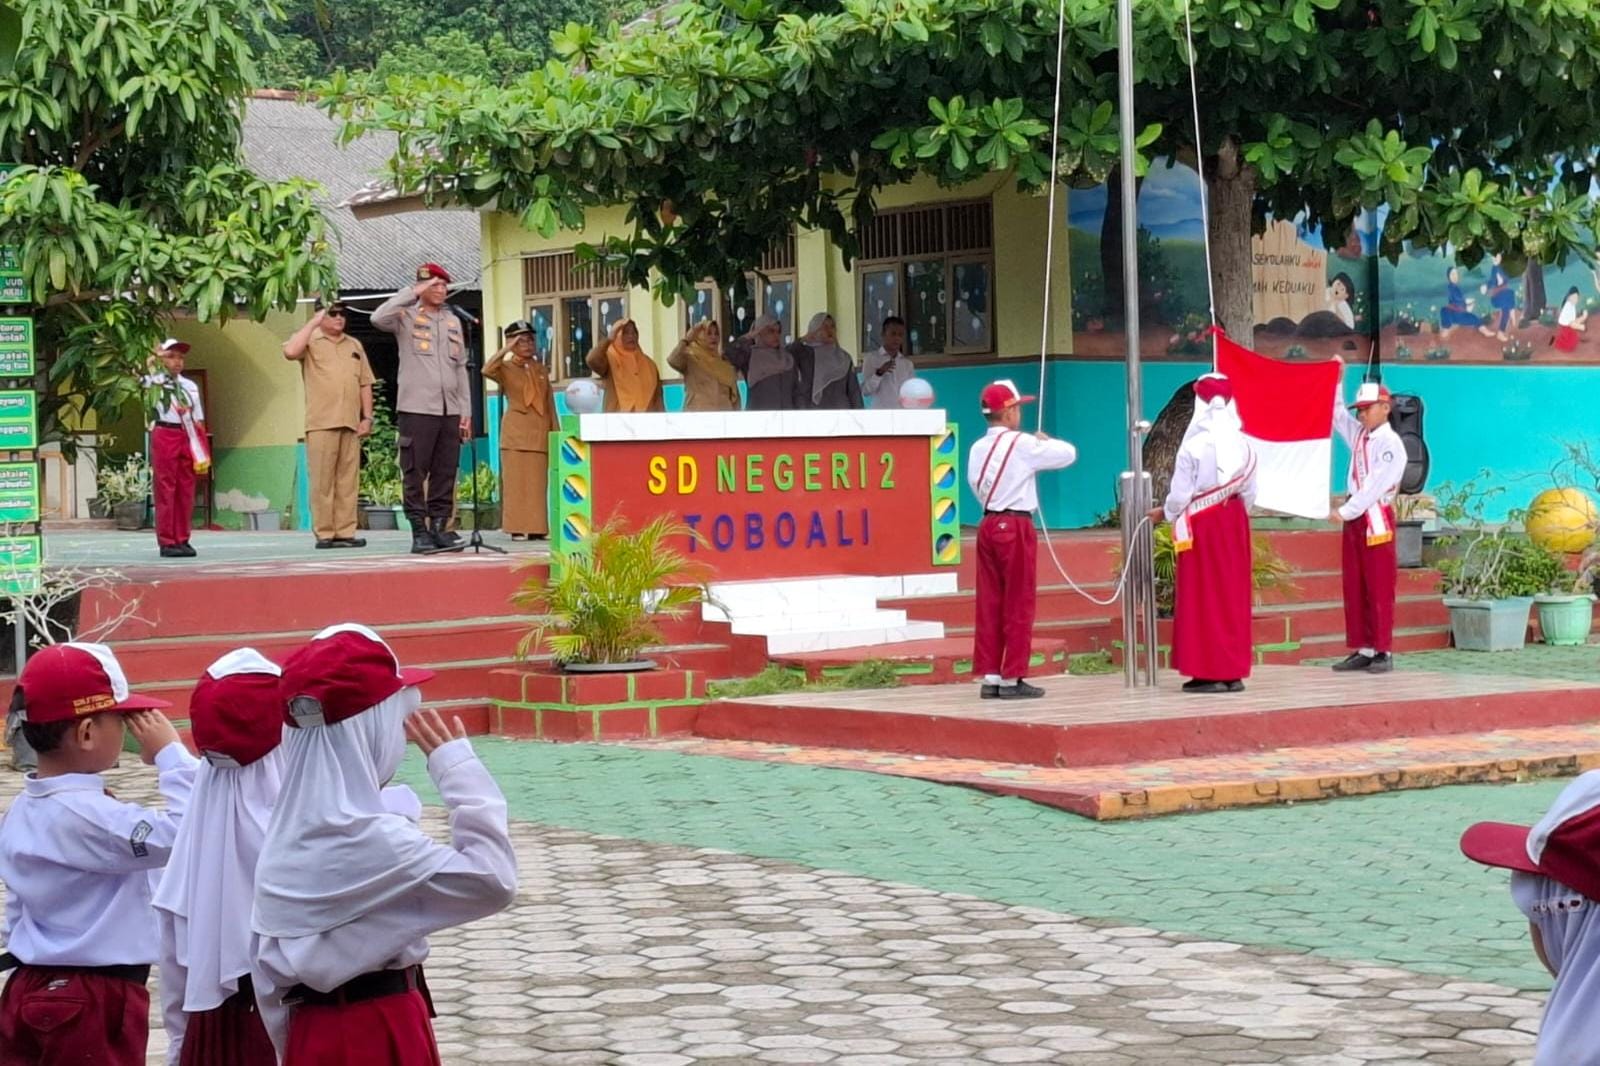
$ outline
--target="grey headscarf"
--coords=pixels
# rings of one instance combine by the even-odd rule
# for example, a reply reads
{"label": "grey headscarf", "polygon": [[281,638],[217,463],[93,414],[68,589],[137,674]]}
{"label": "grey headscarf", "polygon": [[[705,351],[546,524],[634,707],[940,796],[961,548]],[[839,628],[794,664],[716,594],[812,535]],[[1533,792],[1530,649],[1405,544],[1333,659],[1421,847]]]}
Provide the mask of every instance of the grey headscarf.
{"label": "grey headscarf", "polygon": [[[808,339],[804,341],[813,351],[812,403],[820,403],[824,392],[830,385],[841,380],[854,371],[854,362],[851,354],[834,343],[826,344],[816,343]],[[833,317],[826,311],[814,314],[808,326],[806,337],[809,338],[817,332],[825,321]]]}
{"label": "grey headscarf", "polygon": [[762,347],[755,339],[756,335],[770,326],[781,325],[780,319],[771,314],[762,314],[754,322],[750,331],[752,345],[745,375],[747,384],[752,387],[769,377],[792,370],[794,365],[793,357],[781,345],[775,348]]}

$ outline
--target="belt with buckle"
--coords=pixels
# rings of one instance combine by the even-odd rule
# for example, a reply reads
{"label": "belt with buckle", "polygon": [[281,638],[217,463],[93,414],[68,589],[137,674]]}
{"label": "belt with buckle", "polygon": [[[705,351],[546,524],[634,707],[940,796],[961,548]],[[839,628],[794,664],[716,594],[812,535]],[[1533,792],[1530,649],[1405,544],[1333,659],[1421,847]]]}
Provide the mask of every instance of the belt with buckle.
{"label": "belt with buckle", "polygon": [[428,1006],[430,1018],[436,1016],[420,964],[401,969],[383,969],[362,974],[327,992],[318,991],[301,984],[294,985],[282,999],[284,1006],[334,1006],[354,1004],[415,991],[420,992]]}
{"label": "belt with buckle", "polygon": [[164,428],[178,430],[183,430],[182,423],[163,420],[156,420],[154,425],[159,428]]}
{"label": "belt with buckle", "polygon": [[[93,966],[50,965],[28,966],[33,970],[49,971],[63,973],[93,975],[128,981],[140,985],[147,983],[151,969],[150,965],[127,965]],[[10,952],[0,953],[0,974],[27,965]]]}
{"label": "belt with buckle", "polygon": [[985,512],[986,515],[993,516],[1005,516],[1020,517],[1024,518],[1031,517],[1031,512],[1020,510],[991,510]]}

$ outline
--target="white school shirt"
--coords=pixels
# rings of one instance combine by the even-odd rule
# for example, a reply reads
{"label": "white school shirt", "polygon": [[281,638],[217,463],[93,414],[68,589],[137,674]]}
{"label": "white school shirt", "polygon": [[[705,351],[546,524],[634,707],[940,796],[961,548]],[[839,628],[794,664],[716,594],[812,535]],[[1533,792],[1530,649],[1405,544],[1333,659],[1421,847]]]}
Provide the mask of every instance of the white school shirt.
{"label": "white school shirt", "polygon": [[7,887],[5,918],[6,948],[24,963],[37,966],[154,965],[161,947],[151,905],[155,876],[168,860],[192,785],[197,762],[180,743],[171,743],[155,756],[159,787],[168,806],[163,810],[147,808],[107,796],[103,778],[96,774],[66,774],[42,779],[30,774],[0,824],[0,879]]}
{"label": "white school shirt", "polygon": [[[261,1003],[278,1003],[296,983],[327,992],[364,973],[382,969],[402,969],[422,962],[428,956],[427,934],[486,917],[508,906],[516,894],[516,856],[509,837],[506,803],[502,793],[465,738],[441,744],[427,759],[428,771],[450,815],[450,844],[456,853],[433,877],[380,908],[322,934],[285,938],[260,935],[252,982]],[[287,1044],[289,1012],[263,1012],[263,1020],[281,1056]]]}
{"label": "white school shirt", "polygon": [[[1216,445],[1208,433],[1201,433],[1182,445],[1176,457],[1168,495],[1164,502],[1164,514],[1169,522],[1174,521],[1186,510],[1194,498],[1220,487],[1222,483],[1218,473]],[[1257,482],[1253,467],[1239,494],[1246,507],[1253,506],[1257,490]]]}
{"label": "white school shirt", "polygon": [[[179,375],[178,384],[187,397],[190,416],[195,422],[204,422],[204,415],[198,385],[186,377]],[[175,404],[166,399],[159,403],[154,418],[161,422],[178,423],[182,420]],[[170,379],[169,375],[164,371],[158,374],[147,375],[141,380],[145,387],[165,387]]]}
{"label": "white school shirt", "polygon": [[882,346],[864,356],[861,377],[862,390],[869,407],[896,408],[900,407],[900,389],[905,382],[916,376],[914,361],[902,349],[892,369],[880,376],[876,371],[891,358]]}
{"label": "white school shirt", "polygon": [[1511,893],[1516,906],[1540,932],[1546,955],[1557,974],[1541,1023],[1534,1066],[1600,1066],[1600,904],[1553,880],[1536,874],[1512,872]]}
{"label": "white school shirt", "polygon": [[1348,500],[1339,509],[1338,514],[1344,521],[1354,521],[1378,503],[1392,503],[1404,476],[1408,460],[1404,445],[1396,431],[1386,422],[1368,434],[1336,395],[1334,400],[1334,429],[1354,452],[1359,446],[1366,449],[1368,477],[1364,491],[1358,485],[1356,456],[1352,454],[1347,480]]}
{"label": "white school shirt", "polygon": [[1038,506],[1035,477],[1038,472],[1066,468],[1076,460],[1076,448],[1068,442],[1041,438],[1025,432],[990,426],[985,436],[974,443],[969,451],[967,475],[969,483],[980,504],[988,511],[1034,511]]}

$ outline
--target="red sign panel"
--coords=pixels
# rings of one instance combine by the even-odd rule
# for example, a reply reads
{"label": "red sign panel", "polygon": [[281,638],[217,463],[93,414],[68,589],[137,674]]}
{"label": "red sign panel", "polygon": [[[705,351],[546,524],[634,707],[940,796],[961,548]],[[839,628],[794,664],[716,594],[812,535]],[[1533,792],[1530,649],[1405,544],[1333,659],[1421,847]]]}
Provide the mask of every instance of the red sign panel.
{"label": "red sign panel", "polygon": [[719,581],[826,575],[894,575],[927,569],[931,556],[929,440],[925,436],[618,442],[590,443],[592,515],[597,526],[616,513],[636,521],[669,509],[703,538],[683,545],[690,559],[708,565]]}

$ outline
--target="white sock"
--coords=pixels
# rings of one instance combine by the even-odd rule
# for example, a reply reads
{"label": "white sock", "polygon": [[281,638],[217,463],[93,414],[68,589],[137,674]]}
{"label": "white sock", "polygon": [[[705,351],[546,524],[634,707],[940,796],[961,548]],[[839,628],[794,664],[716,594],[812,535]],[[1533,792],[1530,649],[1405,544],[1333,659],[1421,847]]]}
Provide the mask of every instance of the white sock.
{"label": "white sock", "polygon": [[1373,648],[1368,647],[1359,649],[1359,654],[1369,658],[1374,657],[1377,653]]}
{"label": "white sock", "polygon": [[1001,684],[1001,677],[997,674],[985,674],[982,683],[985,685],[997,685]]}
{"label": "white sock", "polygon": [[1021,678],[1014,678],[1012,679],[1004,679],[1000,681],[1001,687],[1014,687],[1020,683]]}

